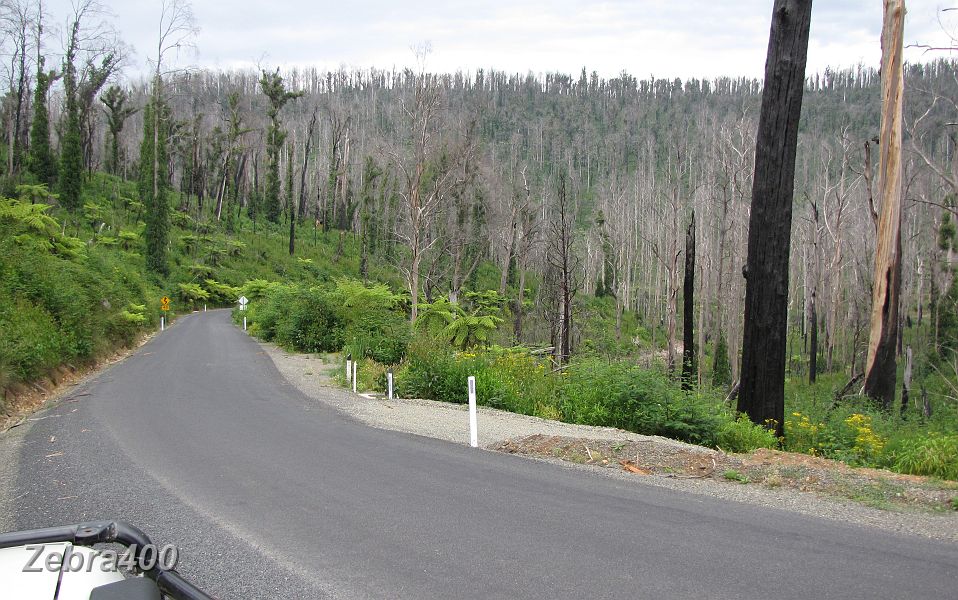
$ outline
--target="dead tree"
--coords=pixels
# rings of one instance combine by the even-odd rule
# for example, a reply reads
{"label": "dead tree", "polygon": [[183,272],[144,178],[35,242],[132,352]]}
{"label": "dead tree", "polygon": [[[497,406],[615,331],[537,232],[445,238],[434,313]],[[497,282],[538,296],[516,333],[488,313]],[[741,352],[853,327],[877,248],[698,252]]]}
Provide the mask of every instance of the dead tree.
{"label": "dead tree", "polygon": [[557,273],[559,298],[559,312],[558,343],[553,343],[557,350],[557,357],[559,364],[567,362],[571,354],[572,310],[572,303],[577,287],[574,277],[576,266],[572,249],[575,224],[575,216],[567,193],[566,176],[565,172],[560,172],[557,193],[557,210],[551,225],[551,236],[548,255],[548,262]]}
{"label": "dead tree", "polygon": [[[306,138],[304,143],[303,162],[301,174],[299,201],[299,211],[295,210],[293,206],[289,207],[290,222],[289,245],[289,252],[290,256],[294,255],[295,249],[295,230],[297,214],[301,214],[302,208],[306,203],[306,183],[309,155],[310,155],[312,138],[317,118],[318,108],[314,108],[310,121],[307,128]],[[291,150],[288,168],[292,170],[292,152]]]}
{"label": "dead tree", "polygon": [[889,409],[896,393],[896,349],[898,337],[901,278],[901,218],[902,172],[901,162],[903,70],[902,65],[904,9],[904,0],[886,0],[882,38],[882,113],[879,150],[879,192],[881,199],[875,259],[871,321],[864,390],[866,395],[881,402],[884,408]]}
{"label": "dead tree", "polygon": [[767,426],[781,436],[784,419],[784,373],[785,369],[790,240],[798,126],[801,110],[812,4],[811,0],[776,0],[774,4],[756,148],[755,171],[749,227],[747,260],[742,369],[738,410],[747,414],[753,422]]}
{"label": "dead tree", "polygon": [[686,235],[685,262],[683,307],[683,355],[682,378],[682,388],[689,391],[692,387],[692,378],[696,372],[694,338],[694,282],[696,245],[695,234],[695,214],[693,209]]}

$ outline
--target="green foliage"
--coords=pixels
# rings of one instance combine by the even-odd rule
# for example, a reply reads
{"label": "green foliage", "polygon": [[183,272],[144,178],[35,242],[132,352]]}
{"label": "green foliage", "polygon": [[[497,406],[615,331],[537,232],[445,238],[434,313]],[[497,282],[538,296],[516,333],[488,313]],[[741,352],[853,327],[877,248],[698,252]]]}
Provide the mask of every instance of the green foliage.
{"label": "green foliage", "polygon": [[724,333],[719,337],[713,364],[712,385],[718,387],[726,387],[730,385],[732,378],[731,365],[729,360],[727,343]]}
{"label": "green foliage", "polygon": [[938,232],[938,245],[939,249],[945,252],[956,249],[956,240],[958,240],[958,232],[951,217],[951,213],[947,210],[943,212],[941,221]]}
{"label": "green foliage", "polygon": [[246,282],[240,289],[240,294],[251,301],[265,297],[270,290],[282,285],[276,282],[272,282],[262,279],[253,279]]}
{"label": "green foliage", "polygon": [[509,349],[494,348],[477,352],[454,352],[431,336],[421,333],[412,343],[406,360],[396,375],[397,388],[402,396],[462,403],[466,401],[466,382],[469,375],[476,378],[478,400],[482,404],[516,412],[560,419],[568,422],[620,428],[640,433],[664,435],[697,443],[712,445],[724,419],[718,412],[715,398],[685,394],[662,373],[640,369],[628,363],[591,360],[574,361],[567,373],[551,373],[544,360],[532,356],[523,348]]}
{"label": "green foliage", "polygon": [[547,375],[543,362],[531,356],[522,348],[509,349],[493,348],[479,353],[451,351],[448,346],[436,342],[435,338],[421,333],[412,341],[407,359],[396,373],[397,392],[403,397],[417,397],[459,403],[467,402],[467,380],[470,375],[476,378],[477,399],[480,404],[519,413],[554,418],[558,414],[555,408],[554,380]]}
{"label": "green foliage", "polygon": [[347,320],[344,335],[349,352],[356,357],[368,357],[379,363],[388,365],[400,363],[405,354],[408,346],[410,334],[409,324],[404,315],[393,311],[366,311],[357,313]]}
{"label": "green foliage", "polygon": [[239,296],[240,288],[227,285],[210,278],[204,279],[203,288],[207,292],[209,301],[221,305],[230,305],[236,302]]}
{"label": "green foliage", "polygon": [[30,204],[41,203],[48,203],[52,200],[58,200],[57,195],[50,193],[47,184],[44,183],[40,184],[21,184],[16,186],[16,193],[17,197],[21,202]]}
{"label": "green foliage", "polygon": [[426,332],[438,339],[451,344],[461,350],[487,345],[491,335],[504,320],[495,313],[500,311],[505,299],[494,290],[478,293],[466,293],[466,299],[473,305],[472,312],[467,312],[460,305],[451,303],[443,296],[432,303],[421,303],[417,306],[420,312],[416,324],[416,330]]}
{"label": "green foliage", "polygon": [[170,205],[167,191],[168,183],[165,173],[167,157],[167,146],[169,109],[154,95],[144,112],[144,131],[140,154],[140,169],[139,188],[140,198],[146,206],[146,265],[149,270],[160,275],[169,275],[168,248],[171,223]]}
{"label": "green foliage", "polygon": [[210,298],[210,293],[198,284],[194,283],[179,283],[177,294],[183,301],[195,309],[197,303],[207,302]]}
{"label": "green foliage", "polygon": [[80,258],[84,252],[84,245],[80,240],[62,234],[60,224],[47,213],[51,206],[43,204],[29,204],[19,200],[7,199],[0,199],[0,222],[7,226],[10,237],[17,244],[25,249],[35,252],[57,254],[65,258]]}
{"label": "green foliage", "polygon": [[146,299],[151,293],[140,272],[117,258],[109,248],[91,247],[82,252],[75,251],[75,245],[85,246],[79,239],[62,237],[60,225],[47,212],[48,206],[24,204],[18,201],[5,200],[0,203],[0,367],[8,383],[39,378],[56,366],[65,362],[80,363],[94,359],[119,344],[128,344],[149,320],[145,315]]}
{"label": "green foliage", "polygon": [[247,316],[253,325],[253,332],[267,340],[273,340],[288,348],[310,352],[336,352],[346,347],[356,358],[369,358],[383,364],[394,364],[399,362],[405,354],[409,339],[409,325],[402,307],[404,298],[381,284],[368,286],[349,278],[338,278],[332,287],[269,284],[264,280],[250,280],[243,286],[242,291],[252,301]]}
{"label": "green foliage", "polygon": [[724,478],[729,481],[734,481],[742,484],[746,484],[750,482],[750,479],[745,475],[736,470],[729,469],[731,470],[726,470],[723,474]]}
{"label": "green foliage", "polygon": [[773,432],[760,425],[753,424],[746,414],[741,414],[733,421],[728,421],[721,426],[716,437],[717,446],[729,452],[742,453],[748,453],[760,448],[776,448],[779,442]]}
{"label": "green foliage", "polygon": [[119,137],[127,120],[137,109],[126,106],[129,96],[127,92],[115,85],[111,85],[100,99],[107,109],[107,121],[109,133],[105,155],[106,159],[105,171],[116,175],[120,170],[121,163]]}
{"label": "green foliage", "polygon": [[148,320],[145,314],[146,308],[146,304],[140,304],[130,303],[127,308],[120,313],[120,316],[129,323],[138,326],[146,324]]}
{"label": "green foliage", "polygon": [[56,78],[55,72],[44,72],[44,60],[41,56],[38,68],[34,97],[34,111],[30,134],[30,146],[27,163],[28,170],[36,179],[40,183],[52,186],[56,180],[56,164],[50,146],[49,115],[47,100],[49,87]]}
{"label": "green foliage", "polygon": [[286,137],[286,133],[281,129],[279,119],[279,112],[289,101],[301,97],[305,92],[288,92],[278,69],[273,74],[263,70],[260,82],[260,88],[269,100],[269,107],[267,113],[270,123],[267,133],[267,161],[265,202],[266,216],[268,220],[274,223],[278,223],[281,210],[280,198],[279,157],[282,145]]}
{"label": "green foliage", "polygon": [[958,435],[943,435],[932,433],[925,437],[915,437],[903,440],[889,452],[887,459],[888,464],[896,471],[909,474],[931,476],[952,480],[958,480]]}
{"label": "green foliage", "polygon": [[939,321],[938,328],[938,335],[939,347],[932,350],[930,359],[934,362],[938,362],[942,356],[947,355],[947,351],[958,351],[958,277],[953,277],[947,293],[938,298],[936,309]]}
{"label": "green foliage", "polygon": [[75,98],[70,102],[68,98],[67,107],[66,127],[61,144],[60,166],[58,176],[59,194],[62,205],[69,210],[76,211],[81,207],[81,189],[84,169],[79,116]]}
{"label": "green foliage", "polygon": [[52,315],[41,307],[24,299],[12,300],[5,294],[0,299],[0,363],[11,367],[15,380],[28,380],[38,377],[58,364],[63,358],[65,350],[62,346],[57,324]]}
{"label": "green foliage", "polygon": [[282,304],[277,304],[271,309],[275,312],[284,311],[277,319],[275,327],[275,341],[282,346],[306,352],[332,352],[340,350],[344,343],[344,326],[337,307],[323,290],[316,288],[296,288],[289,290],[290,294],[271,294],[268,299],[274,302],[283,299]]}
{"label": "green foliage", "polygon": [[717,413],[718,399],[694,393],[684,393],[660,371],[642,369],[625,362],[609,362],[593,359],[572,362],[564,377],[565,381],[561,387],[559,407],[564,419],[570,422],[604,426],[612,426],[644,434],[664,436],[709,446],[713,446],[723,418]]}
{"label": "green foliage", "polygon": [[117,237],[118,237],[120,247],[126,250],[131,250],[138,246],[140,241],[140,235],[133,231],[125,231],[121,230]]}
{"label": "green foliage", "polygon": [[358,313],[367,312],[381,312],[401,310],[406,300],[405,295],[393,293],[386,284],[373,284],[369,285],[357,280],[343,277],[336,279],[334,288],[331,292],[332,299],[340,304],[347,310]]}

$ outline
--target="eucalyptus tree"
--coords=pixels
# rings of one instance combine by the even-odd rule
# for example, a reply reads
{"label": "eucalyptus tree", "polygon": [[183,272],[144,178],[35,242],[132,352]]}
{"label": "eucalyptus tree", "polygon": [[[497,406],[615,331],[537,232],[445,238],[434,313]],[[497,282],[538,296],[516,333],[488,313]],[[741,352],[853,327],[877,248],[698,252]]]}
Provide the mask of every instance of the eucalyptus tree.
{"label": "eucalyptus tree", "polygon": [[265,196],[264,202],[267,220],[278,224],[281,212],[279,163],[280,153],[287,134],[281,127],[279,114],[281,110],[289,101],[297,99],[304,95],[304,91],[288,91],[284,83],[278,67],[274,72],[270,73],[263,69],[260,82],[261,91],[266,95],[269,102],[267,113],[269,120],[266,142],[267,164]]}
{"label": "eucalyptus tree", "polygon": [[109,136],[106,151],[105,171],[117,175],[122,174],[120,146],[120,138],[127,119],[137,113],[138,109],[127,104],[130,100],[129,93],[118,86],[112,84],[100,98],[105,108]]}
{"label": "eucalyptus tree", "polygon": [[161,0],[159,30],[155,54],[152,58],[153,68],[149,101],[144,112],[143,138],[140,157],[140,195],[147,207],[146,232],[146,264],[151,271],[164,275],[169,271],[167,252],[168,248],[170,221],[170,207],[167,195],[169,180],[167,173],[168,135],[170,129],[172,114],[164,96],[164,77],[170,73],[166,61],[172,53],[189,46],[197,31],[191,5],[184,0]]}
{"label": "eucalyptus tree", "polygon": [[62,75],[55,70],[45,70],[45,59],[43,55],[44,15],[42,4],[38,4],[35,27],[36,39],[35,47],[37,55],[36,66],[37,70],[34,94],[33,115],[30,131],[30,145],[27,161],[27,169],[38,182],[52,186],[56,180],[56,162],[51,150],[48,101],[49,89]]}
{"label": "eucalyptus tree", "polygon": [[865,372],[864,393],[880,401],[887,410],[894,401],[897,371],[896,362],[898,338],[902,261],[901,257],[902,165],[901,159],[903,84],[903,33],[905,13],[905,0],[885,0],[884,24],[882,35],[882,111],[880,141],[879,182],[881,205],[877,234],[871,324]]}
{"label": "eucalyptus tree", "polygon": [[784,379],[786,348],[789,262],[793,193],[798,129],[803,95],[812,2],[808,0],[776,0],[774,4],[761,111],[758,130],[746,270],[746,290],[742,368],[738,407],[754,422],[772,428],[780,437],[784,424]]}
{"label": "eucalyptus tree", "polygon": [[[456,167],[472,160],[475,148],[474,119],[469,119],[462,130],[443,130],[442,109],[444,102],[444,91],[437,77],[422,70],[418,73],[406,72],[413,85],[410,102],[403,102],[402,113],[405,123],[405,144],[386,150],[394,169],[398,171],[401,184],[398,191],[404,208],[401,222],[397,221],[396,236],[407,243],[407,260],[399,266],[406,280],[411,300],[411,322],[417,319],[423,261],[427,252],[439,242],[441,235],[431,235],[435,221],[452,189],[463,185],[465,169]],[[419,57],[424,61],[424,51]]]}
{"label": "eucalyptus tree", "polygon": [[39,22],[42,5],[39,1],[35,4],[26,0],[0,0],[0,30],[3,34],[2,51],[9,57],[8,76],[8,96],[11,100],[6,103],[9,110],[7,128],[7,173],[11,175],[19,174],[23,160],[23,152],[27,143],[25,128],[30,79],[28,56],[30,49],[30,37],[35,24]]}
{"label": "eucalyptus tree", "polygon": [[[75,5],[69,22],[63,66],[63,73],[65,108],[65,120],[61,142],[60,165],[58,179],[61,203],[71,210],[79,210],[81,203],[80,196],[84,169],[83,134],[83,122],[89,116],[90,108],[96,95],[119,64],[115,38],[110,27],[102,20],[103,9],[96,0],[83,0]],[[86,66],[81,70],[77,68],[77,63],[83,57]]]}

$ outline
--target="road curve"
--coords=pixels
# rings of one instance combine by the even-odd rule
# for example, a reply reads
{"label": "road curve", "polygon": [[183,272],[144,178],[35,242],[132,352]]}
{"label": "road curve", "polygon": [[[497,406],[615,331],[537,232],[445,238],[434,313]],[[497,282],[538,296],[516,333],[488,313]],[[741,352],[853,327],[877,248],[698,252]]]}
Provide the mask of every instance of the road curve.
{"label": "road curve", "polygon": [[406,434],[368,428],[301,394],[284,380],[257,343],[232,324],[226,310],[188,315],[126,359],[99,374],[29,423],[0,437],[0,449],[16,444],[15,476],[6,491],[8,520],[20,529],[102,518],[127,520],[145,529],[158,543],[175,542],[181,549],[180,571],[223,598],[748,598],[954,598],[958,593],[958,546],[886,533],[765,508],[687,494]]}

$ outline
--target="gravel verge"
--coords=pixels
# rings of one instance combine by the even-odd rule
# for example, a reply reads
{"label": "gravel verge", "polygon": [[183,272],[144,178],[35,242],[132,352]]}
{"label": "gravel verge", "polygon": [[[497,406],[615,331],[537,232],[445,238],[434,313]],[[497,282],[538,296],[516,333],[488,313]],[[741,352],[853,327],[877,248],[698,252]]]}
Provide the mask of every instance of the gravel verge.
{"label": "gravel verge", "polygon": [[[958,513],[953,511],[937,513],[879,509],[853,501],[789,487],[771,488],[759,485],[746,485],[717,478],[685,478],[669,473],[638,474],[629,470],[576,462],[534,454],[519,453],[527,458],[631,482],[638,485],[652,485],[725,500],[760,505],[907,535],[914,535],[958,543]],[[369,395],[354,394],[336,385],[329,375],[340,366],[315,355],[289,353],[273,344],[261,343],[264,351],[287,380],[307,396],[336,408],[346,415],[372,427],[409,433],[464,444],[469,440],[467,408],[463,405],[416,399],[396,399],[389,401]],[[478,416],[480,445],[489,450],[506,451],[530,435],[596,441],[604,445],[614,442],[631,445],[640,444],[644,448],[643,459],[672,456],[678,451],[709,462],[717,451],[656,436],[645,436],[612,428],[568,424],[480,406]]]}

